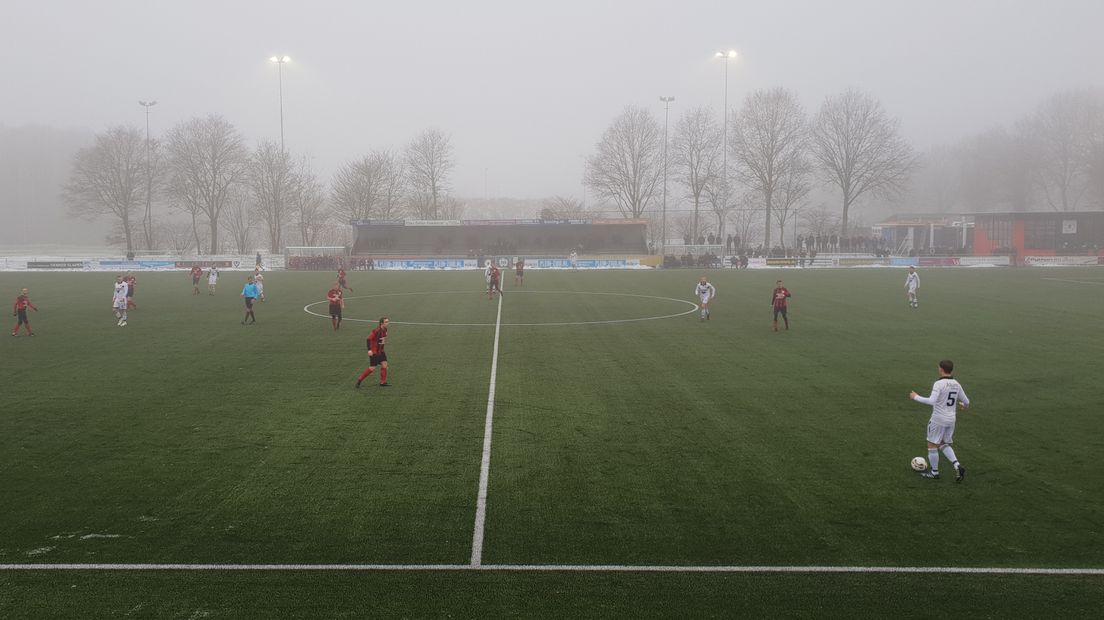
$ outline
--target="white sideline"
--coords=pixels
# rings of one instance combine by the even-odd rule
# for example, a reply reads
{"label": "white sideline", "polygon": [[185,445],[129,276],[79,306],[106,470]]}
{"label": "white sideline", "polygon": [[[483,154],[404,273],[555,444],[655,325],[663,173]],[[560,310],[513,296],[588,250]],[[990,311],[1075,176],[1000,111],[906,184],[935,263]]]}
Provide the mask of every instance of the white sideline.
{"label": "white sideline", "polygon": [[492,430],[500,333],[503,295],[499,293],[489,386],[485,420],[485,427],[476,512],[474,525],[472,549],[470,564],[474,569],[481,566],[483,548],[489,475]]}
{"label": "white sideline", "polygon": [[0,564],[0,571],[286,571],[396,571],[415,572],[448,571],[551,572],[692,573],[799,573],[816,574],[839,573],[933,574],[1053,575],[1104,576],[1104,568],[929,567],[921,566],[729,566],[629,565],[569,565],[415,564],[205,564],[77,563],[33,564]]}

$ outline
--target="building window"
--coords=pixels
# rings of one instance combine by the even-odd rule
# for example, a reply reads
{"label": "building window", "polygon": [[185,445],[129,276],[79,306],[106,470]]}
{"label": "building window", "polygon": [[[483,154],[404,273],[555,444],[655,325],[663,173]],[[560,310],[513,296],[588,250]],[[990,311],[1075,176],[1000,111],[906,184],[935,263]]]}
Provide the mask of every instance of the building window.
{"label": "building window", "polygon": [[1029,219],[1025,221],[1025,249],[1042,249],[1051,250],[1057,248],[1057,228],[1055,220],[1051,219]]}
{"label": "building window", "polygon": [[994,253],[1005,253],[1010,251],[1012,247],[1012,222],[1010,218],[991,217],[983,219],[982,227],[993,246]]}

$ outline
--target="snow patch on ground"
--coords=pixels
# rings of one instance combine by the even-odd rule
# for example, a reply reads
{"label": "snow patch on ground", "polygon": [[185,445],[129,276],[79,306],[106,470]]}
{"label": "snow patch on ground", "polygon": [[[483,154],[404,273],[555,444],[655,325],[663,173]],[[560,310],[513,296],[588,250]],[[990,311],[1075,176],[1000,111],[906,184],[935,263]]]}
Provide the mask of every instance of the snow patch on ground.
{"label": "snow patch on ground", "polygon": [[29,556],[35,556],[44,554],[49,552],[55,549],[55,546],[46,546],[30,550],[26,554]]}

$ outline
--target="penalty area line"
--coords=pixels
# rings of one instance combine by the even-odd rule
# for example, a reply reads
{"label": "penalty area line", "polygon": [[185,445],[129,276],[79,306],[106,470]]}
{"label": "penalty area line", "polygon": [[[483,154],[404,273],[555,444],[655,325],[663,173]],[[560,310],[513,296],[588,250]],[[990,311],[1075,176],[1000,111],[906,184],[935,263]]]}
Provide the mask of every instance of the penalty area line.
{"label": "penalty area line", "polygon": [[954,574],[1104,576],[1104,568],[978,567],[870,566],[724,566],[634,565],[529,565],[495,564],[224,564],[125,563],[59,563],[55,564],[0,564],[0,571],[287,571],[315,571],[319,572],[356,571],[432,572],[436,571],[541,572],[671,573],[795,573],[818,574],[844,573],[883,574]]}

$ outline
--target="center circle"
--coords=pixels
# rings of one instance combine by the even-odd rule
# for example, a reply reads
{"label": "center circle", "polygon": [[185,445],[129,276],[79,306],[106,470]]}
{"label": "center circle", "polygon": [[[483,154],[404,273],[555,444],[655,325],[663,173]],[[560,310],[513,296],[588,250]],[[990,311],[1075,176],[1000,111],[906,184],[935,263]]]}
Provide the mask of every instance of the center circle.
{"label": "center circle", "polygon": [[[584,295],[624,297],[669,301],[687,305],[691,308],[679,313],[634,318],[587,321],[529,323],[500,323],[503,327],[570,326],[613,324],[658,320],[681,317],[692,313],[699,309],[698,305],[690,301],[674,298],[659,296],[624,293],[577,291],[528,291],[512,290],[510,295],[527,294]],[[461,294],[472,295],[473,291],[433,291],[402,293],[388,293],[347,297],[347,300],[405,296],[452,294]],[[398,325],[463,327],[494,327],[497,323],[457,323],[398,321],[392,320],[391,323]],[[313,311],[311,307],[329,303],[327,301],[318,301],[306,305],[302,308],[307,314],[329,319],[329,315],[320,314]],[[342,320],[375,323],[377,319],[346,318]]]}

